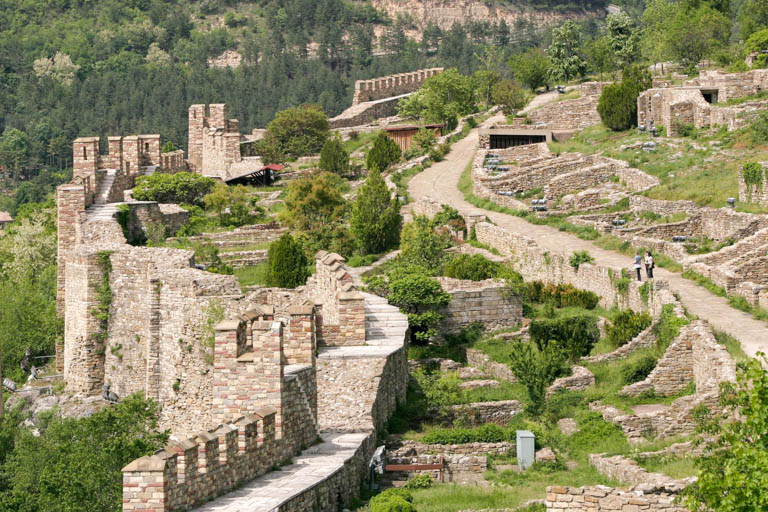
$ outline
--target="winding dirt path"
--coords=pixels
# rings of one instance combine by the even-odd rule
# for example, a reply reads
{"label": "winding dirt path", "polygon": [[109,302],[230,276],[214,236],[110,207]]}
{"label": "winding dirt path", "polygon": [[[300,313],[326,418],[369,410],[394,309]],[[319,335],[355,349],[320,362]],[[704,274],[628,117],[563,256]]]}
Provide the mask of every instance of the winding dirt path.
{"label": "winding dirt path", "polygon": [[[466,138],[455,143],[446,158],[412,178],[409,183],[409,193],[413,200],[428,197],[450,205],[462,212],[481,212],[498,225],[536,240],[539,245],[550,252],[568,255],[577,250],[588,250],[599,264],[630,268],[632,263],[630,258],[617,253],[599,248],[592,243],[548,226],[534,225],[514,216],[477,208],[464,200],[463,194],[457,188],[460,175],[473,158],[478,145],[478,130],[474,129]],[[678,274],[657,267],[655,271],[656,277],[667,280],[672,291],[679,294],[682,302],[689,312],[709,322],[714,328],[724,331],[739,340],[745,353],[753,358],[758,351],[768,352],[768,325],[753,318],[748,314],[729,307],[726,298],[718,297]],[[556,92],[537,96],[525,110],[533,109],[558,97]],[[504,119],[496,115],[484,124],[489,125]]]}

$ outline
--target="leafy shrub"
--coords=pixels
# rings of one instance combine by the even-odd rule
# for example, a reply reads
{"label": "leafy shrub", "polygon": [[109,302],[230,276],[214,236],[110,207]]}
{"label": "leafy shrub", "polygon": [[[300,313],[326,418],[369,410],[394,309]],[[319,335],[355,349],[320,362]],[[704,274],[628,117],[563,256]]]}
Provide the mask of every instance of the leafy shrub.
{"label": "leafy shrub", "polygon": [[579,289],[568,283],[559,284],[547,283],[545,284],[540,281],[534,281],[527,284],[526,298],[534,303],[552,303],[556,308],[571,307],[580,307],[591,310],[595,308],[599,302],[599,296],[593,292]]}
{"label": "leafy shrub", "polygon": [[158,173],[139,177],[132,193],[134,199],[142,201],[156,201],[160,203],[191,204],[201,205],[204,196],[212,190],[216,183],[214,179],[188,172],[181,172],[173,174]]}
{"label": "leafy shrub", "polygon": [[433,482],[431,476],[428,474],[417,474],[410,478],[403,487],[408,490],[417,489],[422,489],[431,487]]}
{"label": "leafy shrub", "polygon": [[564,373],[566,356],[563,350],[555,343],[550,343],[538,350],[530,343],[517,343],[509,353],[509,366],[517,378],[526,388],[530,401],[527,406],[527,412],[537,417],[543,410],[545,403],[546,389],[555,379]]}
{"label": "leafy shrub", "polygon": [[634,65],[623,71],[623,77],[621,82],[612,84],[604,88],[598,102],[598,112],[603,123],[610,129],[616,131],[626,130],[635,125],[637,118],[637,98],[641,92],[651,87],[651,79],[649,71]]}
{"label": "leafy shrub", "polygon": [[479,254],[470,255],[466,254],[461,254],[453,257],[447,262],[444,272],[445,276],[457,279],[480,281],[492,278],[497,277],[499,270],[499,264],[490,260]]}
{"label": "leafy shrub", "polygon": [[509,80],[502,80],[493,86],[491,94],[494,104],[499,105],[505,115],[512,116],[525,106],[528,100],[528,94],[517,81]]}
{"label": "leafy shrub", "polygon": [[431,374],[419,369],[412,374],[426,400],[428,407],[440,407],[452,405],[459,403],[462,395],[462,391],[460,387],[461,380],[455,373],[435,374]]}
{"label": "leafy shrub", "polygon": [[457,428],[447,429],[436,429],[429,432],[422,439],[423,443],[430,444],[462,444],[480,442],[496,442],[511,441],[515,440],[515,429],[506,429],[494,424],[488,424],[472,429]]}
{"label": "leafy shrub", "polygon": [[681,327],[689,323],[684,317],[679,317],[675,314],[673,305],[669,304],[665,304],[662,308],[662,312],[658,321],[654,326],[653,331],[657,338],[657,345],[662,348],[666,348],[679,334]]}
{"label": "leafy shrub", "polygon": [[195,263],[204,265],[206,270],[210,272],[229,275],[233,274],[233,270],[231,266],[223,263],[219,255],[219,249],[215,246],[211,244],[201,244],[194,247]]}
{"label": "leafy shrub", "polygon": [[755,145],[768,143],[768,112],[762,110],[749,126],[749,130],[752,144]]}
{"label": "leafy shrub", "polygon": [[625,310],[618,313],[614,318],[612,324],[607,327],[607,338],[617,347],[623,345],[632,339],[645,329],[651,325],[652,320],[650,315],[646,312],[635,312],[631,310]]}
{"label": "leafy shrub", "polygon": [[762,165],[756,162],[747,162],[743,167],[742,174],[745,184],[748,185],[747,195],[750,196],[754,185],[760,186],[763,182],[763,169]]}
{"label": "leafy shrub", "polygon": [[621,371],[622,379],[625,384],[630,384],[642,381],[651,373],[656,366],[657,362],[657,358],[647,355],[633,363],[622,367]]}
{"label": "leafy shrub", "polygon": [[548,320],[535,320],[531,322],[529,332],[532,340],[540,350],[545,350],[547,346],[553,342],[564,352],[565,357],[573,361],[589,353],[594,345],[600,339],[600,333],[595,316],[582,315]]}
{"label": "leafy shrub", "polygon": [[579,266],[584,263],[594,263],[594,258],[587,251],[584,250],[580,251],[576,251],[570,256],[569,260],[569,264],[576,270],[578,270]]}
{"label": "leafy shrub", "polygon": [[308,260],[301,245],[289,233],[285,233],[277,241],[270,245],[267,258],[267,281],[269,286],[292,288],[303,285],[310,274],[308,268]]}
{"label": "leafy shrub", "polygon": [[338,137],[332,137],[325,142],[320,153],[319,168],[323,170],[337,174],[345,174],[349,169],[349,155]]}
{"label": "leafy shrub", "polygon": [[399,200],[393,197],[380,173],[376,170],[372,170],[365,182],[359,189],[353,206],[350,221],[351,230],[361,251],[366,254],[383,252],[398,245],[400,237],[402,219]]}
{"label": "leafy shrub", "polygon": [[405,263],[416,265],[438,272],[442,268],[446,249],[451,246],[451,239],[447,234],[435,232],[433,223],[424,216],[416,216],[413,221],[404,225],[401,234],[401,253],[398,259]]}
{"label": "leafy shrub", "polygon": [[370,512],[416,512],[415,507],[408,501],[399,496],[394,495],[390,496],[385,499],[379,499],[380,495],[371,500],[370,505]]}
{"label": "leafy shrub", "polygon": [[696,130],[694,125],[691,123],[686,123],[675,120],[673,123],[673,126],[675,130],[680,137],[690,137],[695,134]]}
{"label": "leafy shrub", "polygon": [[264,142],[276,146],[279,152],[295,157],[318,153],[322,148],[329,137],[330,130],[327,116],[320,105],[305,104],[278,112],[272,121],[268,124]]}
{"label": "leafy shrub", "polygon": [[401,156],[401,151],[399,147],[386,133],[381,131],[374,140],[373,146],[366,156],[366,164],[368,169],[382,172],[399,160]]}

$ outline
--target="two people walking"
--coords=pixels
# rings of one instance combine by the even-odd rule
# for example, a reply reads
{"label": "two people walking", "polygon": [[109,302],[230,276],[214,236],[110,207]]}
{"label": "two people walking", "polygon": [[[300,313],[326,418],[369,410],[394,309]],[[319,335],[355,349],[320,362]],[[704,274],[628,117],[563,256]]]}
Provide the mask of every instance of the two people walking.
{"label": "two people walking", "polygon": [[646,271],[647,279],[653,279],[653,270],[655,267],[655,263],[650,251],[646,251],[646,254],[644,260],[637,251],[634,257],[634,268],[637,274],[637,280],[642,282],[641,271],[642,267],[644,263]]}

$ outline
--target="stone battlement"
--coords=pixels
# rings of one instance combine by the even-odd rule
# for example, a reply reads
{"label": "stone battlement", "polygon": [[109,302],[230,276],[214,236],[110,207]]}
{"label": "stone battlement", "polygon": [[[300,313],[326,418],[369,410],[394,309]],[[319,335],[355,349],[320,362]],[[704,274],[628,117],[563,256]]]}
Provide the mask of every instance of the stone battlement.
{"label": "stone battlement", "polygon": [[442,72],[444,68],[432,68],[397,74],[366,80],[359,80],[355,82],[355,91],[353,99],[353,105],[355,105],[366,102],[388,98],[414,92],[429,78]]}
{"label": "stone battlement", "polygon": [[143,457],[132,462],[123,469],[123,511],[151,510],[157,512],[189,509],[270,471],[272,467],[282,461],[275,433],[276,412],[268,408],[262,408],[212,430],[202,432],[195,436],[178,443],[174,443],[150,456]]}
{"label": "stone battlement", "polygon": [[227,119],[228,111],[226,104],[194,104],[189,107],[188,116],[189,127],[188,136],[189,165],[194,171],[206,176],[210,176],[226,181],[261,169],[263,162],[259,157],[244,157],[241,153],[241,144],[249,142],[239,131],[239,123],[237,119]]}

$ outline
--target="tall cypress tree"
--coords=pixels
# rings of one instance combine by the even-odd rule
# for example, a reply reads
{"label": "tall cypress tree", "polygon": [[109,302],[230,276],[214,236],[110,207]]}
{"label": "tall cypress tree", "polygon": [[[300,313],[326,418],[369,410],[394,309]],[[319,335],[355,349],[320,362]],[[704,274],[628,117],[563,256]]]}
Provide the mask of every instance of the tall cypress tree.
{"label": "tall cypress tree", "polygon": [[361,186],[354,203],[350,220],[351,229],[356,238],[358,246],[364,254],[379,253],[398,245],[402,218],[399,211],[400,204],[398,200],[392,196],[378,170],[371,170],[366,182]]}

